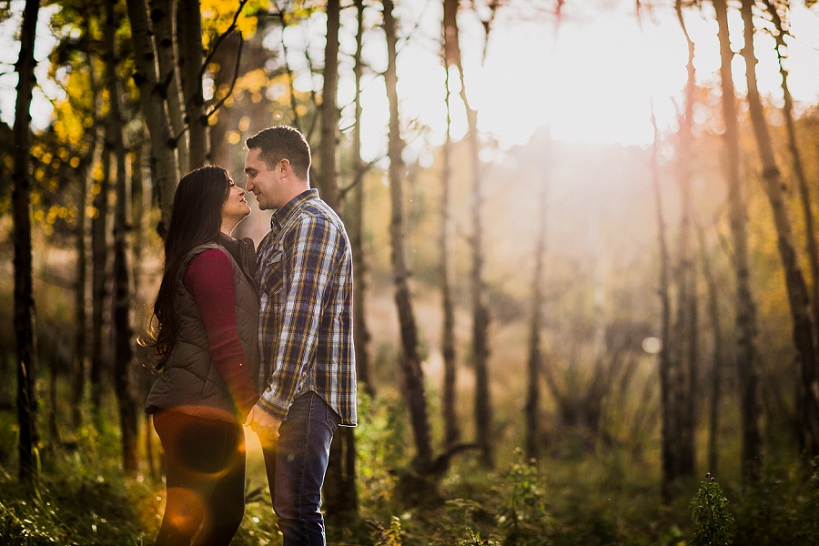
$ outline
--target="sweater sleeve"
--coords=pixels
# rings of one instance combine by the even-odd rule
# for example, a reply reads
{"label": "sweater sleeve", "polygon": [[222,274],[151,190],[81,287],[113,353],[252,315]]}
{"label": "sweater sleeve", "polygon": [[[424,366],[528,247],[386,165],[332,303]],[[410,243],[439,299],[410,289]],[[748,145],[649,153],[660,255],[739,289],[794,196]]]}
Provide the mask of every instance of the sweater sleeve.
{"label": "sweater sleeve", "polygon": [[212,249],[199,254],[191,260],[184,277],[185,287],[194,297],[206,328],[212,358],[234,402],[237,412],[243,420],[258,398],[240,341],[236,322],[235,299],[235,289],[232,266],[228,257],[220,250]]}

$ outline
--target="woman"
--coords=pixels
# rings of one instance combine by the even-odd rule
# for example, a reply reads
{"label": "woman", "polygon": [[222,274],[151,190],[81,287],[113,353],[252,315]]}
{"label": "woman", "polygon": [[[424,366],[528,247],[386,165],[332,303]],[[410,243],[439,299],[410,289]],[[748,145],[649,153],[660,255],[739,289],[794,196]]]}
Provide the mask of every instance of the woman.
{"label": "woman", "polygon": [[146,412],[154,414],[154,424],[166,455],[167,503],[156,545],[181,544],[214,545],[228,545],[241,522],[244,511],[245,446],[243,422],[258,398],[258,360],[257,341],[258,296],[254,276],[255,258],[253,244],[249,239],[238,241],[229,237],[235,226],[251,212],[243,188],[237,187],[223,168],[210,165],[191,172],[181,180],[175,194],[165,247],[165,270],[154,308],[156,323],[152,344],[156,352],[156,367],[162,372],[147,395]]}

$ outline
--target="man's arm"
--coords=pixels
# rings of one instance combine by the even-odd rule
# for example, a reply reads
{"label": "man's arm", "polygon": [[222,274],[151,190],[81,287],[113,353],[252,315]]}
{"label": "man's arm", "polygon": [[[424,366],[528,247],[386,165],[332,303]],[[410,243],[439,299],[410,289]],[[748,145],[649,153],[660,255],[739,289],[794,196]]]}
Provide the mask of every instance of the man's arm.
{"label": "man's arm", "polygon": [[325,296],[331,286],[340,253],[345,250],[343,237],[339,229],[325,218],[309,214],[303,214],[285,236],[283,242],[284,256],[282,268],[287,290],[281,309],[281,331],[278,337],[277,349],[274,355],[273,370],[269,386],[260,399],[257,406],[278,419],[283,420],[292,404],[298,385],[304,378],[315,353]]}

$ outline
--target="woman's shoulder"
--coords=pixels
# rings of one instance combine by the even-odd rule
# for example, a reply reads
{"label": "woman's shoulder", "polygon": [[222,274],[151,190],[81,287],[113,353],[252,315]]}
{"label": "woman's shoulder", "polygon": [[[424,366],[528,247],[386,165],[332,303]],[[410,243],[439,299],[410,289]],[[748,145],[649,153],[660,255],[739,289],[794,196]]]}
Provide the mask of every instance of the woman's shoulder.
{"label": "woman's shoulder", "polygon": [[234,261],[228,250],[217,246],[210,248],[206,248],[192,255],[186,268],[189,272],[193,269],[197,270],[208,271],[232,272]]}

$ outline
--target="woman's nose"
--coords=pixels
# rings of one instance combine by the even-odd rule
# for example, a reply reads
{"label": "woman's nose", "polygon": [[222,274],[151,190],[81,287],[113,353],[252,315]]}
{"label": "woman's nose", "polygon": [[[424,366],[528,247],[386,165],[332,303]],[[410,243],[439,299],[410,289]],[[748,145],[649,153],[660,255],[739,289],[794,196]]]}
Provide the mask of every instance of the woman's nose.
{"label": "woman's nose", "polygon": [[236,186],[239,188],[240,192],[240,196],[243,196],[247,191],[246,189]]}

